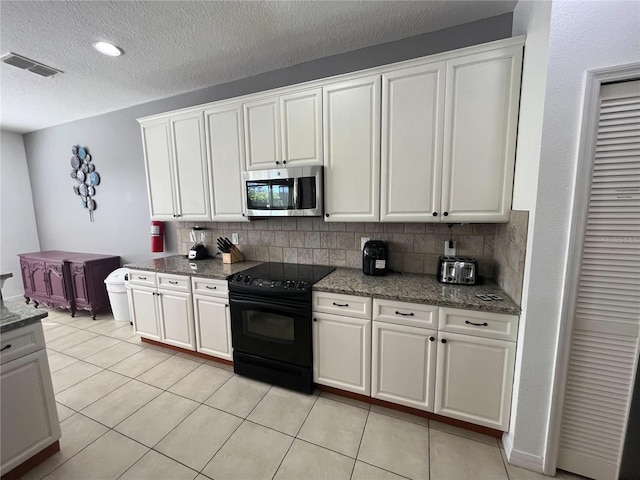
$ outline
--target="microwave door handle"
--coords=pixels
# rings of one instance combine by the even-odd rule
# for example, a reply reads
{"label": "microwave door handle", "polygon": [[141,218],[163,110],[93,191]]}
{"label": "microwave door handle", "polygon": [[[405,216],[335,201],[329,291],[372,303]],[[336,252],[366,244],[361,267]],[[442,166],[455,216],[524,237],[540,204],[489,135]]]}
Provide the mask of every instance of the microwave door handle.
{"label": "microwave door handle", "polygon": [[299,181],[298,177],[294,177],[293,192],[293,205],[294,209],[299,209],[299,191],[298,193],[299,187]]}

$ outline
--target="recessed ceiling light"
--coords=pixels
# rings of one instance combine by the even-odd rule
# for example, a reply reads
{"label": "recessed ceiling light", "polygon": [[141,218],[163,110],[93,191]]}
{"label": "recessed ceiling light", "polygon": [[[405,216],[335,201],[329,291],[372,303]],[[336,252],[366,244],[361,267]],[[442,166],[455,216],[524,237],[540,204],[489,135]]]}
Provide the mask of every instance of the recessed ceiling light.
{"label": "recessed ceiling light", "polygon": [[119,56],[123,54],[123,50],[116,46],[107,42],[100,41],[93,43],[93,47],[100,52],[106,55],[111,56]]}

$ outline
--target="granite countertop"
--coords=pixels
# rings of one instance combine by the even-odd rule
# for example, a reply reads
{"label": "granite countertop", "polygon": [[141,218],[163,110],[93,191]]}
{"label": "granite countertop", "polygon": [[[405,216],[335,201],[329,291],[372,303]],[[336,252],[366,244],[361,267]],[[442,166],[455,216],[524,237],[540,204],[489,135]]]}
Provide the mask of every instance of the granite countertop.
{"label": "granite countertop", "polygon": [[[439,283],[435,276],[421,274],[399,273],[390,273],[385,276],[372,276],[364,275],[360,269],[338,268],[313,286],[313,290],[318,291],[377,298],[400,301],[468,309],[499,313],[520,315],[520,307],[513,301],[496,285],[492,283],[471,286],[467,285],[452,285]],[[499,295],[503,300],[483,301],[475,295],[488,293]]]}
{"label": "granite countertop", "polygon": [[47,312],[43,310],[35,308],[31,305],[24,304],[22,299],[18,302],[0,302],[0,333],[4,333],[19,328],[35,323],[48,316]]}
{"label": "granite countertop", "polygon": [[[246,261],[229,264],[224,264],[220,257],[197,260],[190,260],[181,255],[175,255],[141,262],[126,264],[125,267],[135,270],[151,271],[163,273],[220,279],[225,279],[230,275],[234,274],[258,265],[263,262]],[[190,264],[195,264],[197,268],[192,268]]]}
{"label": "granite countertop", "polygon": [[[313,286],[313,291],[320,291],[434,305],[519,315],[520,307],[514,302],[494,283],[472,286],[443,284],[437,281],[436,277],[431,275],[404,273],[390,273],[385,276],[366,276],[358,269],[338,268]],[[231,275],[258,265],[263,262],[246,261],[232,264],[223,264],[221,258],[212,258],[194,261],[180,255],[174,255],[157,259],[124,265],[130,269],[209,278],[224,279]],[[487,301],[479,299],[476,294],[497,294],[504,299]],[[197,270],[191,267],[192,262],[197,265]]]}

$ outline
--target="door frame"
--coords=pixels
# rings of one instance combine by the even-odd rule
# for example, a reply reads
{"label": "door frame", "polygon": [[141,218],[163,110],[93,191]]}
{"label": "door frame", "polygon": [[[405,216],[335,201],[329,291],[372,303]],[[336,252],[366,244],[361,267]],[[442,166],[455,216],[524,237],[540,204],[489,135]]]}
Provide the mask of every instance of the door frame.
{"label": "door frame", "polygon": [[555,475],[557,466],[565,391],[567,379],[574,322],[573,314],[576,306],[585,232],[583,226],[587,219],[592,172],[596,146],[599,121],[600,97],[601,86],[606,83],[640,79],[640,62],[586,71],[580,138],[579,140],[572,210],[571,229],[569,240],[561,320],[555,359],[555,371],[550,406],[549,426],[547,432],[543,471],[547,475]]}

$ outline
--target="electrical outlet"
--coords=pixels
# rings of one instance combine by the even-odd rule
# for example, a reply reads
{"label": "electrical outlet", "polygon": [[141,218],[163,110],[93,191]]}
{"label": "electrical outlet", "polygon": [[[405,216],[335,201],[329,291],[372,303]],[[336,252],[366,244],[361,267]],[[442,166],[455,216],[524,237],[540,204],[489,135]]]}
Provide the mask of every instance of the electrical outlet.
{"label": "electrical outlet", "polygon": [[[445,241],[444,244],[444,255],[447,256],[456,256],[456,242],[454,241]],[[452,246],[449,245],[451,242]]]}
{"label": "electrical outlet", "polygon": [[235,245],[237,245],[239,242],[238,234],[236,233],[232,233],[232,243]]}
{"label": "electrical outlet", "polygon": [[366,242],[370,240],[370,237],[361,237],[361,252],[364,248],[364,246]]}

